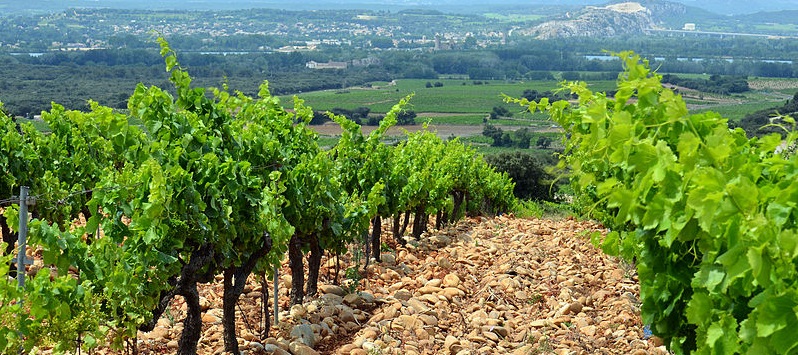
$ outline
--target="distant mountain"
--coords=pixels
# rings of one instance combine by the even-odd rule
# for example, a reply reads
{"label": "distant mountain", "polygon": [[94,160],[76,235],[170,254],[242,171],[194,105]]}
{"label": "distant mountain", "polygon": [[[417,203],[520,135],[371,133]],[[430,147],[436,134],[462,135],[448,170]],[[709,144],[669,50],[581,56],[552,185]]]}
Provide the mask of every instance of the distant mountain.
{"label": "distant mountain", "polygon": [[735,19],[759,22],[760,23],[795,24],[798,17],[798,10],[781,10],[783,11],[767,12],[759,12],[752,14],[738,15],[734,16]]}
{"label": "distant mountain", "polygon": [[701,10],[690,8],[680,3],[664,1],[649,0],[638,2],[619,2],[604,6],[587,6],[576,12],[570,12],[558,18],[548,21],[526,30],[519,30],[520,34],[533,36],[542,39],[547,39],[573,37],[609,37],[632,34],[644,34],[648,29],[657,28],[672,28],[675,23],[681,27],[687,18],[695,18],[695,15],[688,15],[688,13],[700,13],[704,16],[716,16]]}
{"label": "distant mountain", "polygon": [[765,12],[785,10],[798,10],[798,0],[770,0],[762,1],[740,0],[676,0],[687,5],[700,8],[723,15],[747,14],[751,14],[759,12]]}

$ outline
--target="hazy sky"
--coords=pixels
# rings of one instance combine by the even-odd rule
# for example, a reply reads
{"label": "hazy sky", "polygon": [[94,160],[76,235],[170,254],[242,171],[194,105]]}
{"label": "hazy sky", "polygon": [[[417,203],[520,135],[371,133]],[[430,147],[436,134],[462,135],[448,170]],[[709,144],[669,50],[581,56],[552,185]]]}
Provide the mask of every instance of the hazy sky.
{"label": "hazy sky", "polygon": [[[0,0],[0,13],[6,14],[23,11],[58,11],[73,7],[100,7],[146,9],[189,9],[198,10],[221,9],[242,9],[262,7],[293,9],[310,9],[351,8],[399,10],[410,7],[433,7],[448,12],[486,11],[493,7],[499,8],[522,5],[533,8],[535,4],[548,5],[596,5],[610,2],[599,0],[515,0],[495,1],[473,0],[294,0],[290,1],[268,0],[153,0]],[[671,0],[723,14],[750,13],[789,9],[798,11],[798,0]]]}

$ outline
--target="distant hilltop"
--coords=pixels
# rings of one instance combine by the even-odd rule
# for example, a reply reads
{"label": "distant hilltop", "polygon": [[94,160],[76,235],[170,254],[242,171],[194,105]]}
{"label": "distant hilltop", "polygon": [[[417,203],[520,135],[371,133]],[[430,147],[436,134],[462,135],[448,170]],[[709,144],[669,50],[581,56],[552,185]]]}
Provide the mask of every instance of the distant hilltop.
{"label": "distant hilltop", "polygon": [[526,30],[518,31],[522,34],[532,36],[541,39],[549,39],[573,37],[610,37],[628,34],[643,34],[647,29],[658,28],[663,24],[664,19],[682,15],[687,12],[687,7],[683,4],[661,1],[649,1],[647,2],[623,2],[602,6],[587,6],[575,13],[568,13],[557,19],[545,22]]}

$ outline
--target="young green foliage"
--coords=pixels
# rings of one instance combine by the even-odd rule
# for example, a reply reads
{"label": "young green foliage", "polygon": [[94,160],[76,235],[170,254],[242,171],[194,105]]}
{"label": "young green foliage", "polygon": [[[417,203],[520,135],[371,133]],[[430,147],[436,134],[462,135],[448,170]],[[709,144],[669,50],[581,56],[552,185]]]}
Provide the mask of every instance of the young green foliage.
{"label": "young green foliage", "polygon": [[[534,110],[546,111],[566,132],[564,161],[573,171],[574,191],[612,230],[602,242],[603,250],[636,261],[640,279],[643,320],[677,353],[721,354],[738,353],[790,353],[798,351],[798,338],[791,336],[798,325],[798,271],[797,214],[798,188],[798,157],[781,148],[796,145],[796,134],[792,129],[784,142],[778,135],[749,139],[741,129],[729,129],[725,119],[713,113],[690,115],[681,97],[660,84],[660,76],[650,70],[647,62],[631,52],[618,53],[625,70],[619,78],[615,98],[593,92],[581,83],[565,83],[563,87],[578,95],[578,105],[562,101],[551,103],[514,100]],[[788,117],[783,123],[794,124]]]}

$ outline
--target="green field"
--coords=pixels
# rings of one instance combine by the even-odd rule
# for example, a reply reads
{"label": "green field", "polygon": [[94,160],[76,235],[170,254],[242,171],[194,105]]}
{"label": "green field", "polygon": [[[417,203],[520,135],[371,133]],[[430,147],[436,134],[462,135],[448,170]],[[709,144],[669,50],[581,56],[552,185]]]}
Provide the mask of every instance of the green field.
{"label": "green field", "polygon": [[[414,93],[410,108],[418,113],[450,113],[479,115],[483,117],[488,115],[494,106],[505,106],[513,112],[519,112],[519,106],[503,103],[502,94],[519,98],[526,89],[542,91],[553,90],[558,87],[558,82],[552,81],[509,82],[501,81],[476,81],[484,84],[475,85],[475,81],[455,79],[425,80],[420,79],[403,79],[395,81],[395,84],[382,86],[375,85],[370,88],[351,88],[343,90],[328,90],[298,94],[307,104],[317,110],[329,110],[335,108],[353,109],[362,106],[369,107],[373,113],[385,113],[403,97]],[[593,89],[601,91],[614,88],[615,83],[611,81],[599,81],[591,84]],[[444,86],[427,88],[426,82],[440,82]],[[290,106],[290,99],[283,98],[282,101]]]}
{"label": "green field", "polygon": [[[510,82],[498,80],[488,81],[478,81],[459,79],[441,79],[435,80],[413,79],[400,79],[392,83],[380,82],[372,83],[371,87],[354,87],[341,90],[328,90],[304,93],[297,95],[316,111],[331,110],[335,108],[352,109],[359,107],[369,107],[372,113],[385,113],[402,98],[414,94],[408,109],[414,110],[418,115],[416,122],[420,123],[427,122],[446,125],[482,125],[494,106],[504,106],[513,114],[512,118],[491,120],[490,123],[499,126],[549,127],[550,123],[546,121],[546,116],[540,113],[530,114],[518,105],[503,102],[503,96],[520,97],[528,89],[544,92],[558,88],[559,81],[542,81]],[[614,89],[615,81],[597,81],[590,84],[592,89],[601,91]],[[281,101],[288,107],[292,107],[292,97],[282,96]],[[444,86],[427,88],[427,83],[440,83]]]}
{"label": "green field", "polygon": [[[298,96],[316,110],[330,110],[334,108],[354,109],[362,106],[369,107],[374,114],[385,113],[404,96],[414,94],[409,107],[417,113],[416,123],[428,122],[439,125],[482,125],[486,122],[501,127],[528,127],[538,131],[551,129],[551,123],[545,114],[540,113],[530,114],[518,105],[503,103],[503,94],[519,98],[525,89],[530,89],[542,92],[557,89],[560,83],[556,81],[528,81],[524,82],[490,81],[476,81],[457,78],[436,80],[403,79],[392,82],[375,82],[369,87],[355,87],[342,90],[331,90],[303,93]],[[690,111],[695,113],[713,111],[732,121],[738,121],[748,114],[761,110],[780,106],[798,90],[798,79],[760,79],[754,78],[750,81],[753,90],[742,94],[724,95],[685,90],[682,93]],[[512,113],[512,117],[491,120],[487,119],[494,106],[504,106]],[[589,84],[594,91],[606,91],[615,89],[615,81],[596,81]],[[709,76],[700,74],[678,74],[685,77],[704,78]],[[292,101],[289,97],[283,97],[281,101],[290,106]],[[443,86],[434,87],[437,81]],[[426,87],[429,82],[433,87]]]}

